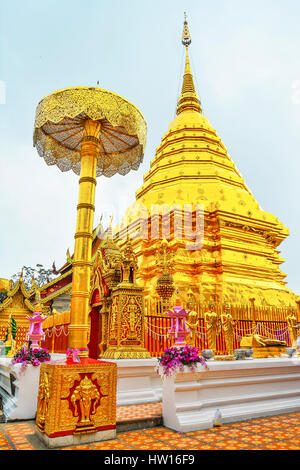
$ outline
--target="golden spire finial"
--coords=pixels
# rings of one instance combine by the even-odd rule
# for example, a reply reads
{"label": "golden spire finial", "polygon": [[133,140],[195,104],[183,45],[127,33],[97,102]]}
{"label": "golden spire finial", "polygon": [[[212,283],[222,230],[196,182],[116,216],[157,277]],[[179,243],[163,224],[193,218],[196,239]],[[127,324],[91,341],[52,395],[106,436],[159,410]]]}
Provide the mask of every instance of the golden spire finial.
{"label": "golden spire finial", "polygon": [[185,111],[193,111],[202,112],[201,104],[195,89],[193,78],[190,65],[188,51],[188,46],[192,43],[191,37],[188,26],[187,20],[186,13],[184,13],[184,24],[182,38],[182,43],[186,48],[186,53],[185,68],[182,87],[181,94],[178,101],[177,109],[176,111],[177,115]]}
{"label": "golden spire finial", "polygon": [[187,16],[185,11],[184,13],[184,27],[182,37],[182,44],[186,46],[187,48],[191,43],[191,38],[189,30],[187,20]]}

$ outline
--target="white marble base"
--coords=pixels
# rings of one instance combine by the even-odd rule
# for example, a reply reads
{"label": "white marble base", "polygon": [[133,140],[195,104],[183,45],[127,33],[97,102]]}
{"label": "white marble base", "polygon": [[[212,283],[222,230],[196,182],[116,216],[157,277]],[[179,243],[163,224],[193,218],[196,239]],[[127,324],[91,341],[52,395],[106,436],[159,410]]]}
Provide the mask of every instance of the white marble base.
{"label": "white marble base", "polygon": [[160,377],[155,370],[155,366],[157,362],[155,358],[149,359],[121,359],[117,360],[109,359],[110,362],[115,362],[117,365],[117,406],[159,402],[162,400],[162,382]]}
{"label": "white marble base", "polygon": [[163,422],[165,426],[178,431],[187,432],[209,428],[213,427],[216,410],[220,410],[223,423],[227,423],[254,418],[276,415],[300,410],[300,358],[271,358],[267,359],[240,360],[236,361],[217,361],[211,360],[207,362],[209,370],[205,370],[202,366],[198,367],[197,372],[192,373],[188,367],[184,373],[178,374],[175,380],[167,377],[163,382]]}
{"label": "white marble base", "polygon": [[99,431],[94,433],[90,433],[77,435],[71,435],[55,437],[50,437],[43,433],[36,427],[35,431],[37,435],[44,444],[49,448],[53,448],[69,446],[74,446],[113,439],[115,439],[116,435],[116,429]]}
{"label": "white marble base", "polygon": [[[39,383],[40,367],[35,367],[30,365],[21,373],[21,364],[11,365],[12,358],[0,358],[0,394],[2,398],[4,416],[6,421],[25,420],[34,419],[36,414],[37,406],[37,400]],[[60,359],[66,355],[62,354],[51,354],[51,359],[54,360]]]}
{"label": "white marble base", "polygon": [[[28,366],[24,374],[20,374],[21,365],[10,366],[11,359],[4,358],[0,360],[0,393],[2,397],[4,408],[4,414],[7,421],[18,420],[35,419],[37,406],[37,401],[39,381],[39,367]],[[108,361],[117,363],[117,406],[136,404],[159,402],[162,400],[162,382],[160,377],[155,371],[156,359],[127,359],[113,360]],[[51,358],[54,360],[65,358],[65,354],[51,354]],[[10,381],[13,380],[13,387]]]}

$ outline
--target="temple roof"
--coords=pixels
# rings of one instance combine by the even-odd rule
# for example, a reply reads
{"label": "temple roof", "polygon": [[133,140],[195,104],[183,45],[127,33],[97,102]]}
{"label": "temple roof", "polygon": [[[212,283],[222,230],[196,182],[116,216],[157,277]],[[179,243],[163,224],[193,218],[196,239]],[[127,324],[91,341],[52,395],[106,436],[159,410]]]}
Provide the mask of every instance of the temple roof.
{"label": "temple roof", "polygon": [[23,281],[23,273],[22,271],[19,279],[11,289],[7,292],[7,296],[5,300],[0,304],[0,311],[1,311],[8,307],[12,304],[14,296],[20,291],[20,292],[24,299],[24,303],[29,310],[34,311],[34,307],[30,300],[29,301],[30,293],[26,288]]}

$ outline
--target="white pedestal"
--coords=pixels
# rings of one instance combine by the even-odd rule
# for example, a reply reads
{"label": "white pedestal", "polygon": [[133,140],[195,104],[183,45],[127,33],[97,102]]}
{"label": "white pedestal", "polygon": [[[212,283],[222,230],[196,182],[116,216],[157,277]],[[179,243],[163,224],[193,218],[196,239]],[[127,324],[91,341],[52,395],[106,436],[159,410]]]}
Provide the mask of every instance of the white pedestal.
{"label": "white pedestal", "polygon": [[160,376],[156,373],[155,368],[157,362],[155,358],[149,359],[123,359],[117,360],[109,359],[110,362],[115,362],[117,365],[117,406],[136,404],[160,402],[162,399],[162,382]]}
{"label": "white pedestal", "polygon": [[[37,406],[37,400],[39,383],[40,367],[35,367],[29,364],[25,370],[26,371],[21,372],[22,365],[20,364],[11,365],[12,358],[0,358],[0,394],[2,398],[3,406],[3,411],[6,421],[25,420],[34,419],[36,414]],[[51,354],[51,359],[56,360],[66,356],[62,354]]]}
{"label": "white pedestal", "polygon": [[262,359],[231,361],[217,361],[211,360],[207,362],[209,370],[199,366],[196,372],[192,372],[186,367],[184,373],[178,374],[175,379],[166,377],[163,382],[163,421],[164,425],[177,431],[187,432],[204,429],[213,427],[216,410],[220,410],[223,423],[227,423],[259,417],[269,416],[296,411],[300,410],[300,358],[271,358]]}

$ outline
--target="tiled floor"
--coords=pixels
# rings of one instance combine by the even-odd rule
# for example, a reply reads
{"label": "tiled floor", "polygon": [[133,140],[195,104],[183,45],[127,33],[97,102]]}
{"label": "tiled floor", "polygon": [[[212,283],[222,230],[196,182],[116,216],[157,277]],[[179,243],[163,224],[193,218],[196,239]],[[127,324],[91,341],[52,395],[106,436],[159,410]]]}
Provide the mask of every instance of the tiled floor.
{"label": "tiled floor", "polygon": [[[177,450],[181,449],[194,451],[199,450],[300,450],[300,412],[275,417],[255,419],[250,421],[231,424],[208,430],[198,431],[182,434],[163,427],[148,428],[135,431],[117,433],[117,439],[100,442],[89,445],[66,447],[58,450]],[[0,424],[0,451],[7,450],[41,450],[43,447],[35,434],[34,427],[34,421],[6,423]],[[161,404],[153,404],[133,407],[123,407],[118,410],[119,419],[139,419],[141,415],[157,416],[161,411]]]}
{"label": "tiled floor", "polygon": [[151,403],[149,404],[143,404],[137,405],[123,406],[117,407],[117,423],[121,423],[129,421],[135,421],[149,419],[157,418],[161,417],[162,411],[162,403]]}

